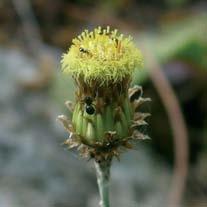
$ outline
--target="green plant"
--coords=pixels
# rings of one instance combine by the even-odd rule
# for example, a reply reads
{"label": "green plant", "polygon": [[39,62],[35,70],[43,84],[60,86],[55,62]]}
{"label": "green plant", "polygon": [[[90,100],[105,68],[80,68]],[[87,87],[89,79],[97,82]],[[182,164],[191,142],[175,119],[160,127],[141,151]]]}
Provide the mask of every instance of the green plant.
{"label": "green plant", "polygon": [[113,157],[119,158],[120,153],[125,149],[132,148],[132,141],[142,139],[149,138],[138,130],[139,126],[146,124],[145,119],[150,114],[139,112],[139,106],[150,99],[142,97],[142,89],[139,85],[129,88],[134,70],[143,66],[143,58],[140,51],[135,47],[131,37],[125,37],[116,30],[111,30],[108,26],[105,30],[100,27],[91,32],[86,30],[80,35],[72,41],[72,45],[67,53],[63,55],[62,62],[62,70],[64,74],[71,74],[76,84],[77,89],[75,94],[76,96],[75,103],[67,102],[65,103],[72,112],[72,121],[63,115],[58,117],[63,124],[65,128],[69,133],[69,138],[64,142],[71,148],[76,147],[83,157],[89,157],[94,159],[97,173],[97,178],[101,200],[100,207],[109,207],[109,188],[110,168]]}

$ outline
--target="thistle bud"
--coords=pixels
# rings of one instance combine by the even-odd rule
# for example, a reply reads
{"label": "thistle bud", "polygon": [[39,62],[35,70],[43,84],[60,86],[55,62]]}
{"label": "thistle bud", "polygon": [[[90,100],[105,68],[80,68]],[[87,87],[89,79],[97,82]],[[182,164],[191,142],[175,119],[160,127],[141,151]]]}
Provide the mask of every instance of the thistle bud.
{"label": "thistle bud", "polygon": [[[67,53],[62,56],[62,70],[64,74],[71,74],[76,84],[76,98],[73,109],[72,118],[72,132],[75,136],[68,143],[78,147],[83,156],[88,156],[95,157],[95,159],[104,159],[119,155],[119,147],[130,146],[129,142],[134,139],[140,139],[134,136],[134,132],[146,116],[140,116],[139,120],[134,120],[135,111],[138,107],[139,100],[143,102],[149,100],[141,97],[142,93],[142,88],[137,86],[129,90],[130,84],[134,70],[143,66],[143,58],[140,51],[136,47],[132,41],[132,37],[125,37],[116,30],[110,30],[109,26],[106,29],[98,28],[90,32],[86,30],[80,35],[72,41],[72,44]],[[140,97],[137,97],[138,92],[140,92]]]}

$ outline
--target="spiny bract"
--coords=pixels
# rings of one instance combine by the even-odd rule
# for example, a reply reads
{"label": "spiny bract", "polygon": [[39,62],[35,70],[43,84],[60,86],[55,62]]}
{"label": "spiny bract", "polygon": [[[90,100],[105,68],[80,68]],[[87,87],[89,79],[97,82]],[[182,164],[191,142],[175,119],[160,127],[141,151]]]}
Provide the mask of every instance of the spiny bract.
{"label": "spiny bract", "polygon": [[118,34],[118,30],[111,30],[108,26],[105,30],[99,27],[90,32],[86,30],[80,35],[77,38],[73,39],[72,44],[67,53],[64,54],[61,61],[62,65],[62,69],[65,74],[71,73],[75,78],[83,78],[85,82],[89,83],[94,80],[99,81],[102,83],[114,82],[123,80],[123,78],[130,77],[135,69],[143,66],[143,58],[141,53],[136,47],[132,41],[132,37],[124,37],[123,34]]}

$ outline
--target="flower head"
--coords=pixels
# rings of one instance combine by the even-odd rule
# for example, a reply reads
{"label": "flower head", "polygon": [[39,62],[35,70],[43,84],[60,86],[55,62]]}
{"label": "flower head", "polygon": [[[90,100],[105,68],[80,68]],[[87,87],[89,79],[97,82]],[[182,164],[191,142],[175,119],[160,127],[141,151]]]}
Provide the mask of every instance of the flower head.
{"label": "flower head", "polygon": [[132,74],[135,69],[143,66],[143,59],[141,53],[134,44],[131,37],[124,37],[122,34],[118,34],[117,30],[111,30],[108,26],[105,30],[99,27],[90,32],[86,30],[79,36],[72,41],[72,45],[67,53],[63,55],[62,62],[62,71],[66,74],[71,74],[75,80],[76,84],[76,99],[72,111],[72,119],[70,122],[64,115],[59,118],[70,135],[66,143],[71,148],[76,147],[83,156],[88,156],[98,160],[112,159],[114,156],[118,157],[122,148],[131,148],[130,142],[139,139],[143,139],[147,137],[138,131],[140,125],[147,124],[144,120],[148,115],[137,111],[140,105],[149,99],[142,98],[142,89],[138,86],[129,89]]}
{"label": "flower head", "polygon": [[65,74],[71,74],[78,79],[79,77],[83,78],[86,83],[89,83],[95,80],[104,83],[121,81],[126,78],[131,76],[134,70],[143,66],[143,58],[140,52],[136,47],[132,41],[132,37],[124,37],[123,34],[118,34],[118,30],[111,30],[108,26],[105,30],[99,27],[90,32],[86,30],[80,35],[72,41],[72,46],[70,47],[68,52],[64,54],[61,62],[62,64],[62,69]]}

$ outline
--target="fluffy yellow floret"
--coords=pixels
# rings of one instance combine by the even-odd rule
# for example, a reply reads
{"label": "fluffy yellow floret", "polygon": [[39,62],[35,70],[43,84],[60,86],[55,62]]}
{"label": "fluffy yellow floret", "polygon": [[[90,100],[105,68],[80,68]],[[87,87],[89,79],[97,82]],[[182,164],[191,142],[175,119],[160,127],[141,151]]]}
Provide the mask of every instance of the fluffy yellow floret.
{"label": "fluffy yellow floret", "polygon": [[132,37],[125,37],[121,34],[118,34],[116,29],[111,31],[109,27],[105,29],[99,27],[90,32],[86,30],[80,35],[77,38],[73,39],[72,44],[67,53],[63,54],[62,61],[62,69],[65,74],[72,74],[76,78],[83,77],[85,82],[89,82],[95,80],[101,81],[102,83],[121,81],[123,78],[130,77],[135,69],[143,66],[143,58],[141,52],[136,47],[132,41]]}

